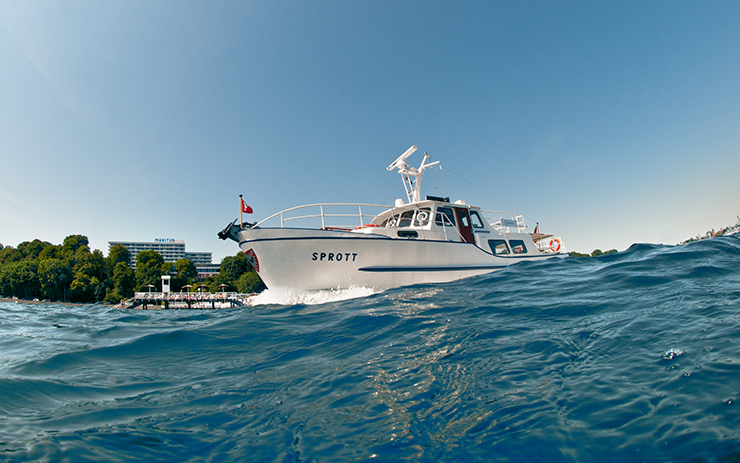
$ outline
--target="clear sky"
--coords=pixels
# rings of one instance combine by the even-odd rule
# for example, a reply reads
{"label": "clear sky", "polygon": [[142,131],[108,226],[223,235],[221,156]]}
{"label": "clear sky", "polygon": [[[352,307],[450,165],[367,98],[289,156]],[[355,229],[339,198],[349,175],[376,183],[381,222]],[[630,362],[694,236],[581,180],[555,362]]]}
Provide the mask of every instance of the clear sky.
{"label": "clear sky", "polygon": [[[311,202],[365,202],[389,204],[404,195],[399,175],[384,168],[411,145],[420,147],[409,163],[417,166],[424,150],[443,165],[443,194],[491,209],[523,213],[529,226],[562,235],[568,250],[624,249],[637,242],[673,244],[710,229],[734,224],[740,205],[740,1],[649,1],[322,1],[12,1],[0,0],[0,243],[11,246],[36,238],[58,244],[69,234],[87,234],[93,247],[107,253],[108,241],[152,241],[157,238],[185,239],[188,251],[212,251],[215,261],[238,252],[236,243],[220,241],[215,234],[238,215],[238,195],[242,193],[259,220],[284,208]],[[425,176],[425,193],[434,194],[431,179]]]}

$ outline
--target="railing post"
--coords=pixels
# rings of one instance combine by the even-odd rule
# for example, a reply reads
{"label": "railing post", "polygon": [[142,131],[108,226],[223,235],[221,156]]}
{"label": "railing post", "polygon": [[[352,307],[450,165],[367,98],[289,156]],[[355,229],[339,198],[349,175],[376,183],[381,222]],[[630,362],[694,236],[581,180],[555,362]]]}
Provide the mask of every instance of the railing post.
{"label": "railing post", "polygon": [[362,210],[362,206],[358,204],[360,222],[360,228],[362,228],[364,227]]}
{"label": "railing post", "polygon": [[320,209],[321,221],[322,229],[325,229],[325,222],[323,205],[322,203],[320,206],[319,204]]}

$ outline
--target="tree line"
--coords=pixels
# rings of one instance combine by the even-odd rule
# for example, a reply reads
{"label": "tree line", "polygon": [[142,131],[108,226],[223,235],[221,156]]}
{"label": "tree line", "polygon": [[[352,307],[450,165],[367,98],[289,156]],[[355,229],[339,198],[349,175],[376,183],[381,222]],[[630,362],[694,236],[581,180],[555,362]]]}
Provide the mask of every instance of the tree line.
{"label": "tree line", "polygon": [[569,256],[572,257],[596,257],[609,254],[619,252],[615,249],[613,249],[606,251],[602,251],[599,249],[595,249],[591,254],[587,254],[576,252],[575,251],[569,252]]}
{"label": "tree line", "polygon": [[104,257],[100,250],[90,250],[88,237],[82,235],[71,235],[66,237],[60,246],[36,239],[20,243],[17,247],[0,245],[0,295],[25,299],[39,299],[64,302],[91,303],[97,302],[114,303],[132,297],[134,292],[147,290],[152,286],[157,290],[161,290],[161,275],[171,274],[171,290],[176,292],[185,289],[187,285],[201,285],[208,292],[231,291],[246,293],[262,291],[265,287],[258,275],[254,272],[243,253],[227,257],[222,260],[219,274],[199,282],[195,265],[191,260],[181,259],[173,263],[166,262],[157,251],[140,251],[135,257],[136,269],[132,267],[132,257],[125,246],[117,244],[111,248],[108,256]]}

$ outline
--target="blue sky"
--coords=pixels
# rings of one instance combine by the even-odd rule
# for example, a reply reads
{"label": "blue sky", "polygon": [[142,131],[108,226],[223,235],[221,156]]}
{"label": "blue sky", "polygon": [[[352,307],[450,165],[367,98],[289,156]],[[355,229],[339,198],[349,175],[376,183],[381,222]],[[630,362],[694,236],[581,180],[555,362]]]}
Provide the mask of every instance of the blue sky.
{"label": "blue sky", "polygon": [[[157,238],[185,239],[189,251],[213,251],[215,261],[239,251],[235,243],[220,241],[215,234],[238,215],[238,195],[243,193],[258,220],[284,208],[311,202],[365,202],[387,204],[404,195],[399,175],[384,168],[413,143],[420,151],[409,159],[416,166],[425,150],[443,165],[443,194],[491,209],[523,213],[531,229],[538,221],[542,230],[562,235],[569,250],[624,249],[637,242],[672,244],[700,233],[734,223],[740,211],[740,3],[672,1],[638,2],[246,1],[0,1],[0,244],[13,245],[37,238],[59,244],[69,234],[87,234],[93,247],[107,252],[107,241],[151,241]],[[425,176],[426,194],[434,194],[431,179]]]}

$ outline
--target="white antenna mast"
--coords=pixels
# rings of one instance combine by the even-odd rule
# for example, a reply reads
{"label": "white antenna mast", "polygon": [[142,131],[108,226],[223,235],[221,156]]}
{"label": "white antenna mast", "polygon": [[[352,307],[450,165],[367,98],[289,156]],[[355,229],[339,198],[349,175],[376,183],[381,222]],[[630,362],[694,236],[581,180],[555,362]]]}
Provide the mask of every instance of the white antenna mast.
{"label": "white antenna mast", "polygon": [[417,146],[412,146],[394,161],[386,170],[392,171],[394,168],[398,168],[398,172],[401,174],[409,203],[417,202],[421,201],[421,186],[424,169],[440,163],[437,161],[427,164],[427,160],[431,157],[426,152],[419,168],[417,169],[409,166],[406,159],[417,150]]}

